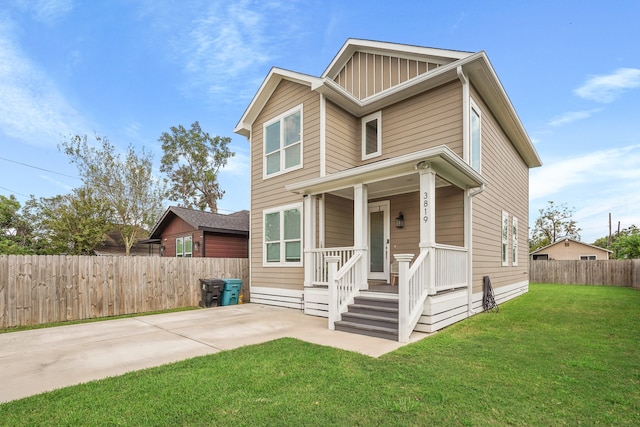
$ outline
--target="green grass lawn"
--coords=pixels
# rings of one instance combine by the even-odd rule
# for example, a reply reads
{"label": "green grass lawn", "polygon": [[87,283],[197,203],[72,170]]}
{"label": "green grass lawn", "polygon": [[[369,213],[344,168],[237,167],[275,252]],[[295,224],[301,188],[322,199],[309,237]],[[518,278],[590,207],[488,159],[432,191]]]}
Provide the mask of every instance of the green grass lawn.
{"label": "green grass lawn", "polygon": [[407,346],[378,359],[290,339],[283,339],[80,385],[0,405],[0,424],[9,426],[82,425],[189,426],[206,425],[255,426],[268,425],[375,426],[526,425],[543,426],[640,425],[640,291],[626,288],[547,285],[531,285],[529,293],[501,305],[499,313],[484,313],[454,325],[429,338]]}

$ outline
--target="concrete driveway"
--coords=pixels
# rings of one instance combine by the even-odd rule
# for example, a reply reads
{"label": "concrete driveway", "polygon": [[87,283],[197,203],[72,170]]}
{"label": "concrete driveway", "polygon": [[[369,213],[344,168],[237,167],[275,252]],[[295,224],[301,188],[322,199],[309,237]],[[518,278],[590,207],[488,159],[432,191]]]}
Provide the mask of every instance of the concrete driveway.
{"label": "concrete driveway", "polygon": [[[257,304],[238,305],[191,311],[145,316],[50,328],[0,334],[0,403],[68,386],[151,367],[285,337],[290,337],[321,345],[329,346],[377,357],[401,347],[399,342],[327,330],[327,318],[308,316],[297,310]],[[428,335],[414,332],[411,337],[412,343]]]}

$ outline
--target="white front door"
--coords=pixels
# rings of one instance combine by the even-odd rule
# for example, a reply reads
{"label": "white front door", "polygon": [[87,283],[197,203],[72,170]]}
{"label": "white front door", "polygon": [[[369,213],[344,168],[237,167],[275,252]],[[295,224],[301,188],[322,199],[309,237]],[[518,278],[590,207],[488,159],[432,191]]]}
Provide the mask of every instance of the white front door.
{"label": "white front door", "polygon": [[390,241],[390,221],[389,217],[390,201],[377,202],[369,203],[368,208],[369,221],[368,240],[368,261],[369,259],[368,279],[373,280],[383,280],[388,282],[390,265],[389,257]]}

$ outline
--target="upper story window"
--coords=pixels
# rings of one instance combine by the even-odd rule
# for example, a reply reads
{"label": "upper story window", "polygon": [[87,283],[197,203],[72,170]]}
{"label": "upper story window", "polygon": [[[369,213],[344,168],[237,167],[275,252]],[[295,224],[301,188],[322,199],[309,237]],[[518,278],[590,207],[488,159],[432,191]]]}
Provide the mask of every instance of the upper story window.
{"label": "upper story window", "polygon": [[471,101],[470,116],[470,140],[469,159],[469,163],[476,171],[481,172],[481,114],[479,108]]}
{"label": "upper story window", "polygon": [[377,112],[362,118],[362,160],[364,160],[379,156],[382,154],[382,140],[381,117],[381,112]]}
{"label": "upper story window", "polygon": [[184,237],[180,237],[176,238],[176,257],[192,257],[192,236],[188,236]]}
{"label": "upper story window", "polygon": [[264,124],[264,178],[281,174],[302,167],[302,104],[294,108],[269,121]]}
{"label": "upper story window", "polygon": [[264,265],[295,266],[302,266],[302,204],[296,204],[263,211],[264,212]]}

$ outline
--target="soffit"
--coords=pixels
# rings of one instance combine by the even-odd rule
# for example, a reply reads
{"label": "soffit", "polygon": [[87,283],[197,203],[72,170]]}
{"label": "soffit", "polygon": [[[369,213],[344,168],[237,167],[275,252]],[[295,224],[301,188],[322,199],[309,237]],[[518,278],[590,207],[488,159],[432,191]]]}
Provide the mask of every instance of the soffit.
{"label": "soffit", "polygon": [[367,184],[370,198],[419,190],[419,181],[409,176],[417,174],[418,168],[429,166],[438,174],[438,186],[452,184],[464,189],[468,189],[480,187],[486,184],[486,180],[466,163],[449,148],[444,145],[432,148],[338,172],[325,177],[315,178],[286,186],[287,190],[295,193],[309,195],[327,193],[333,193],[345,195],[349,194],[349,189],[358,184]]}

